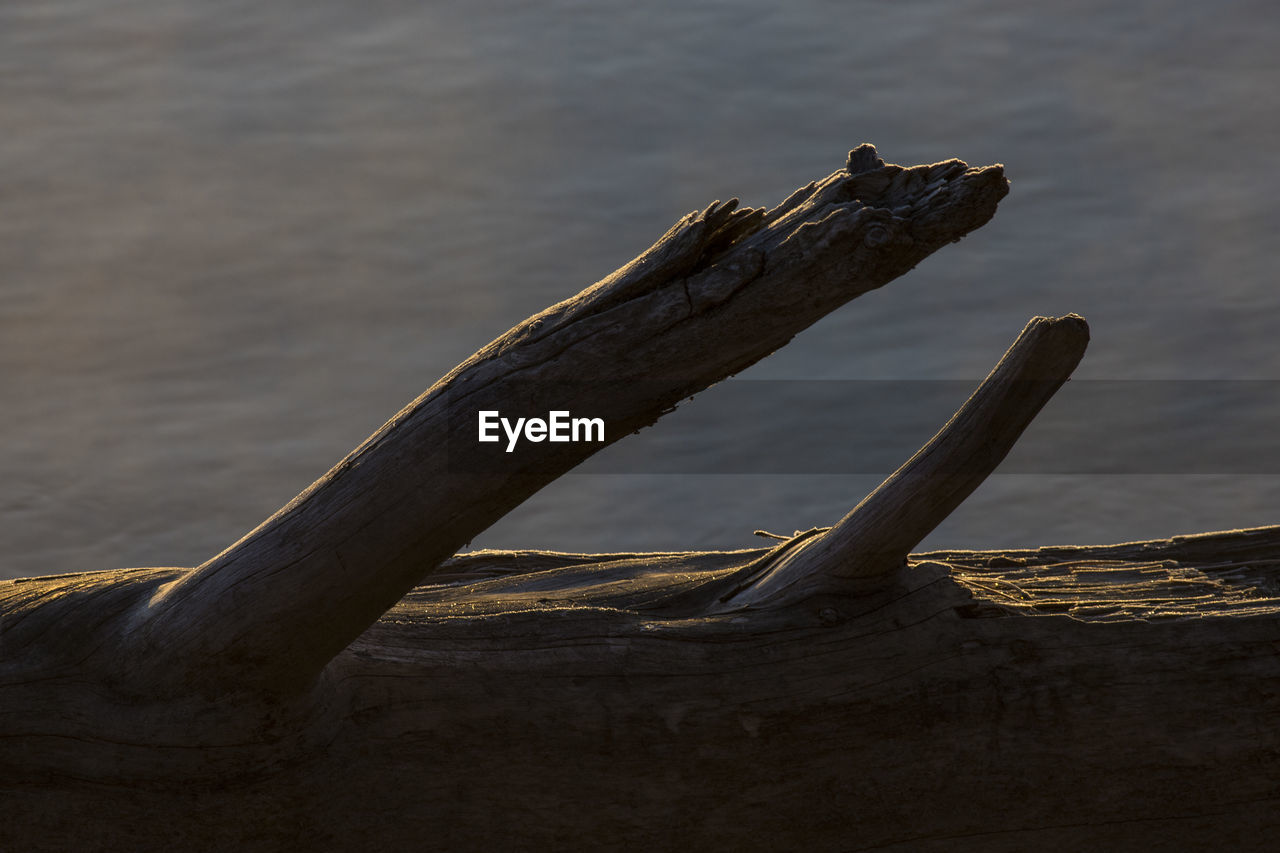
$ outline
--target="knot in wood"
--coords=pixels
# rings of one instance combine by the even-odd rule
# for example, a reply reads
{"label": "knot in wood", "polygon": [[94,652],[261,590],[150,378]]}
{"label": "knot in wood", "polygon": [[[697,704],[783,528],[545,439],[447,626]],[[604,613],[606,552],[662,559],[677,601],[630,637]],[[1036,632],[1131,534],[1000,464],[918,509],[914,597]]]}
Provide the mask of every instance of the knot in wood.
{"label": "knot in wood", "polygon": [[886,245],[891,239],[892,235],[888,229],[880,225],[873,225],[868,230],[864,236],[863,243],[868,248],[877,248]]}

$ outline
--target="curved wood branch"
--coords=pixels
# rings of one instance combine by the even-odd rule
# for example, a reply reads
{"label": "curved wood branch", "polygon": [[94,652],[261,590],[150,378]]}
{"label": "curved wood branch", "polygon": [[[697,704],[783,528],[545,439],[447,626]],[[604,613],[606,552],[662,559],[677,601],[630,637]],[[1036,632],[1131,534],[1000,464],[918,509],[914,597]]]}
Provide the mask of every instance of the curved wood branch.
{"label": "curved wood branch", "polygon": [[884,586],[884,578],[905,565],[908,554],[995,470],[1039,411],[1068,378],[1083,356],[1089,337],[1087,322],[1076,314],[1059,318],[1033,317],[985,380],[947,424],[920,450],[831,529],[804,533],[781,545],[723,601],[732,609],[806,596],[832,588],[837,578],[865,585]]}
{"label": "curved wood branch", "polygon": [[593,287],[521,323],[458,367],[264,524],[215,558],[158,588],[139,615],[129,641],[141,644],[148,682],[165,675],[205,686],[229,683],[293,690],[311,681],[326,664],[431,569],[547,483],[605,445],[581,443],[539,446],[539,453],[494,457],[494,447],[474,441],[479,410],[569,410],[605,420],[606,444],[654,422],[680,400],[750,365],[841,304],[902,274],[935,250],[987,222],[1008,187],[1000,166],[972,169],[959,160],[909,168],[884,164],[868,144],[852,151],[845,168],[800,190],[771,211],[737,208],[737,199],[686,216],[639,258]]}

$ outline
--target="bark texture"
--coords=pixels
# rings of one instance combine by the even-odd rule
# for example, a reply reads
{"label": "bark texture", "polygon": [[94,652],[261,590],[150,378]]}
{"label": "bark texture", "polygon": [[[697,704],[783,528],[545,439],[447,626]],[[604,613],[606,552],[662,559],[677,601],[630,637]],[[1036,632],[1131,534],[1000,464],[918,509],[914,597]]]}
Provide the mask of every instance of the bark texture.
{"label": "bark texture", "polygon": [[475,441],[476,412],[569,409],[605,418],[609,442],[653,422],[680,400],[767,355],[828,311],[906,271],[929,253],[986,222],[1007,190],[1001,167],[888,166],[862,145],[841,169],[767,211],[716,204],[682,219],[645,254],[600,283],[522,323],[467,360],[258,529],[200,567],[126,569],[0,583],[0,849],[362,849],[402,844],[431,849],[1021,850],[1190,845],[1265,849],[1280,782],[1275,566],[1280,559],[1280,529],[1237,531],[1118,546],[1010,552],[907,553],[990,473],[1082,356],[1089,334],[1081,317],[1034,318],[973,396],[931,442],[833,528],[802,532],[766,550],[650,554],[455,553],[463,544],[601,444],[544,445],[513,455]]}

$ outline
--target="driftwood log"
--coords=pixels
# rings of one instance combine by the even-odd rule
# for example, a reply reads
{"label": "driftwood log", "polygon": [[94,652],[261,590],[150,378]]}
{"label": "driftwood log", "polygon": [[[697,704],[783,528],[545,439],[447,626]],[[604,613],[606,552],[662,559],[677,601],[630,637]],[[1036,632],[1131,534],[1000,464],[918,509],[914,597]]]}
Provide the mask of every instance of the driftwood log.
{"label": "driftwood log", "polygon": [[520,415],[561,409],[604,419],[607,444],[652,423],[683,399],[762,358],[829,311],[909,270],[925,256],[987,222],[1008,187],[1000,167],[970,168],[958,160],[909,168],[887,165],[862,145],[843,168],[766,211],[716,204],[682,219],[648,251],[606,280],[516,326],[449,374],[308,489],[240,541],[199,567],[126,569],[0,582],[0,849],[440,849],[1011,850],[1197,846],[1267,848],[1280,788],[1280,636],[1273,566],[1280,560],[1280,529],[1238,531],[1108,547],[914,554],[910,550],[989,474],[1083,355],[1089,332],[1080,317],[1034,318],[974,395],[925,447],[834,527],[798,533],[771,548],[750,551],[588,555],[484,551],[454,556],[473,537],[603,443],[527,443],[513,452],[475,440],[478,411]]}

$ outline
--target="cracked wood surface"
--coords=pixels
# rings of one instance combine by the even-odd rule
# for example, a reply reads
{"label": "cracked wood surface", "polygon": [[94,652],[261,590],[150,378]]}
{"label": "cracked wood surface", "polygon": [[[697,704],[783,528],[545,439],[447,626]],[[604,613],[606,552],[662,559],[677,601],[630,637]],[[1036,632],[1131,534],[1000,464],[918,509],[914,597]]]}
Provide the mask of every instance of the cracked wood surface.
{"label": "cracked wood surface", "polygon": [[[1081,622],[1263,617],[1280,616],[1280,527],[1265,527],[1115,545],[988,551],[936,551],[911,554],[900,577],[944,577],[963,591],[965,617],[988,618],[1061,614]],[[479,551],[450,558],[430,581],[416,587],[356,644],[366,650],[411,625],[441,624],[448,634],[448,620],[472,619],[551,610],[608,613],[653,625],[740,624],[747,617],[753,624],[820,617],[823,601],[853,602],[868,598],[866,593],[847,595],[838,587],[792,608],[728,611],[703,619],[706,604],[745,568],[787,548],[790,543],[826,529],[802,533],[771,548],[734,551],[583,554],[534,551]]]}

